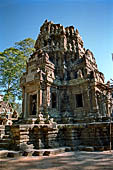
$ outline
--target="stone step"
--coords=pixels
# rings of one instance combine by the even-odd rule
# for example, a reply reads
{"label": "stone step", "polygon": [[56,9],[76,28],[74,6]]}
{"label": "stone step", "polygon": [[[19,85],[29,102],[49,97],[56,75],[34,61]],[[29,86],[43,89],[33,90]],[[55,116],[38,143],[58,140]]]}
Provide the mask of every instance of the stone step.
{"label": "stone step", "polygon": [[108,146],[85,146],[81,145],[77,147],[79,148],[78,149],[81,151],[90,151],[88,152],[99,151],[110,150],[110,147]]}
{"label": "stone step", "polygon": [[26,150],[31,150],[35,147],[34,146],[33,144],[27,144],[23,143],[19,145],[21,151],[22,149],[23,151]]}
{"label": "stone step", "polygon": [[4,129],[0,129],[0,132],[4,132],[6,130]]}
{"label": "stone step", "polygon": [[27,150],[23,152],[19,151],[14,151],[4,150],[0,150],[0,158],[12,157],[25,156],[47,156],[54,155],[65,152],[70,151],[71,151],[71,148],[69,147],[60,147],[62,148],[47,149],[37,149],[39,150],[33,149],[27,149]]}
{"label": "stone step", "polygon": [[19,151],[8,151],[7,157],[16,157],[21,156],[21,152]]}
{"label": "stone step", "polygon": [[0,158],[6,158],[8,153],[8,151],[3,149],[4,150],[0,150]]}
{"label": "stone step", "polygon": [[3,150],[1,151],[0,152],[0,158],[13,157],[17,157],[21,155],[20,151],[11,151],[7,150]]}
{"label": "stone step", "polygon": [[5,134],[6,135],[8,135],[9,137],[10,133],[11,132],[6,131]]}
{"label": "stone step", "polygon": [[94,146],[94,150],[97,151],[104,151],[105,149],[105,147],[103,146]]}
{"label": "stone step", "polygon": [[94,147],[90,146],[85,146],[82,145],[78,146],[78,149],[81,151],[86,151],[93,152],[94,151]]}
{"label": "stone step", "polygon": [[0,144],[3,143],[8,143],[12,140],[8,138],[6,139],[2,138],[4,139],[0,139]]}
{"label": "stone step", "polygon": [[1,143],[0,144],[0,148],[4,148],[4,149],[8,148],[9,144],[10,143],[5,142],[7,143],[3,142]]}
{"label": "stone step", "polygon": [[4,135],[3,137],[4,139],[8,139],[9,137],[9,135]]}
{"label": "stone step", "polygon": [[28,150],[24,151],[23,156],[31,156],[29,155],[36,156],[45,156],[56,155],[60,153],[65,153],[63,152],[71,151],[71,147],[60,147],[60,148],[46,149],[36,149]]}
{"label": "stone step", "polygon": [[4,125],[0,125],[0,129],[5,129],[5,126]]}

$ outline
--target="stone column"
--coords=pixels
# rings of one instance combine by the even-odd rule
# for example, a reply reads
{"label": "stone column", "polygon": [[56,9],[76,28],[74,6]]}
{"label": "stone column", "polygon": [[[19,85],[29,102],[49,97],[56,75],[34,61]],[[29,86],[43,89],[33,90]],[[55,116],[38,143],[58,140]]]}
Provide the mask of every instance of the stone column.
{"label": "stone column", "polygon": [[31,108],[30,103],[31,105],[30,100],[30,95],[27,96],[28,103],[27,101],[28,107],[27,111],[28,109],[28,117],[30,114]]}
{"label": "stone column", "polygon": [[48,105],[47,98],[47,89],[48,85],[46,83],[45,90],[45,109],[44,109],[46,113],[47,111],[47,103]]}
{"label": "stone column", "polygon": [[60,90],[56,89],[56,98],[57,96],[56,101],[56,108],[59,112],[59,94],[60,96],[59,91]]}
{"label": "stone column", "polygon": [[40,94],[41,95],[40,91],[41,91],[40,87],[37,92],[37,116],[40,112],[40,108],[41,98]]}
{"label": "stone column", "polygon": [[[85,98],[86,102],[87,102],[88,108],[87,107],[88,112],[91,112],[92,106],[92,97],[90,93],[91,91],[91,87],[89,85],[88,88],[86,91],[87,91],[86,96],[84,94]],[[87,95],[87,99],[86,97]]]}
{"label": "stone column", "polygon": [[76,135],[75,130],[73,127],[67,127],[65,130],[65,137],[64,138],[66,146],[73,147],[71,148],[76,147],[77,142],[78,144],[78,139],[76,139]]}
{"label": "stone column", "polygon": [[110,92],[108,90],[107,95],[107,99],[106,103],[107,107],[107,115],[110,116],[111,114],[111,105]]}
{"label": "stone column", "polygon": [[38,110],[42,110],[43,104],[43,93],[42,88],[40,88],[40,92],[37,94],[41,95],[39,96],[40,100],[38,107]]}
{"label": "stone column", "polygon": [[38,91],[40,90],[37,90],[37,105],[36,112],[37,110],[36,117],[38,115],[39,111],[39,103],[38,105],[39,96],[38,98],[39,92]]}
{"label": "stone column", "polygon": [[92,99],[93,111],[95,112],[99,112],[99,108],[98,104],[97,95],[95,90],[96,89],[92,90]]}
{"label": "stone column", "polygon": [[46,137],[47,142],[46,145],[50,148],[55,148],[59,147],[59,144],[57,140],[58,133],[58,129],[57,128],[53,128],[53,129],[50,130],[50,129],[47,131],[45,132],[47,132]]}
{"label": "stone column", "polygon": [[48,84],[47,89],[47,107],[51,106],[50,105],[50,86]]}
{"label": "stone column", "polygon": [[24,113],[25,101],[25,97],[24,99],[25,95],[25,87],[23,87],[22,92],[22,100],[23,98],[22,103],[22,115],[23,113],[22,117],[24,117]]}
{"label": "stone column", "polygon": [[25,91],[24,98],[24,118],[28,117],[27,116],[27,93]]}

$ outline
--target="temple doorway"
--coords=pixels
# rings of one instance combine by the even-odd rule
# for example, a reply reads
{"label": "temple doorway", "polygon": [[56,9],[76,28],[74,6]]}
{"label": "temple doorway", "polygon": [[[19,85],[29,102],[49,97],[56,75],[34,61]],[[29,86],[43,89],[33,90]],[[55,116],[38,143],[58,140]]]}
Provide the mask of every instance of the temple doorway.
{"label": "temple doorway", "polygon": [[30,109],[31,107],[30,111],[31,116],[32,115],[36,115],[37,111],[37,94],[33,94],[35,95],[30,95]]}

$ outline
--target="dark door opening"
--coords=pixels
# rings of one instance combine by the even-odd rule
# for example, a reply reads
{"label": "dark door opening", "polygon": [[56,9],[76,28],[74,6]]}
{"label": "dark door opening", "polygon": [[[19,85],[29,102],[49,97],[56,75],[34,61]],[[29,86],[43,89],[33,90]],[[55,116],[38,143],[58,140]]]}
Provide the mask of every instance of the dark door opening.
{"label": "dark door opening", "polygon": [[31,115],[36,115],[37,111],[37,95],[35,94],[36,95],[31,95],[30,97],[30,101],[31,105],[30,103],[31,109],[31,113],[30,111]]}
{"label": "dark door opening", "polygon": [[52,108],[56,108],[56,93],[52,93]]}
{"label": "dark door opening", "polygon": [[77,94],[76,97],[76,107],[83,107],[83,105],[82,94]]}

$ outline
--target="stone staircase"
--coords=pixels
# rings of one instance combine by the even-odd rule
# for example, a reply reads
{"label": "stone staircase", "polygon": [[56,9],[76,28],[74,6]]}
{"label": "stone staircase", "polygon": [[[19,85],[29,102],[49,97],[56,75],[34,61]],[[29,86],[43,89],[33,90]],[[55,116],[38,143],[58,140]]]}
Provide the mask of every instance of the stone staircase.
{"label": "stone staircase", "polygon": [[4,125],[0,125],[0,139],[4,136],[5,132],[5,126]]}
{"label": "stone staircase", "polygon": [[10,128],[8,128],[4,126],[0,126],[0,150],[9,149],[10,141],[11,141],[10,136]]}
{"label": "stone staircase", "polygon": [[11,139],[10,140],[9,135],[4,135],[2,139],[0,139],[0,150],[4,149],[8,149],[9,147],[9,146]]}

